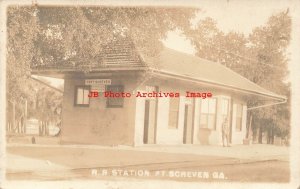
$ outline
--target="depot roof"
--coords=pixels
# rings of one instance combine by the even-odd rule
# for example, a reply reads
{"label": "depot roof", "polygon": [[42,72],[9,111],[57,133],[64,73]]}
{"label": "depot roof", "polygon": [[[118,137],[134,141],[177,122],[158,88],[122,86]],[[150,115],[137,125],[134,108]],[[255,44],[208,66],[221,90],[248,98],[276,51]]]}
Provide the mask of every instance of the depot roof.
{"label": "depot roof", "polygon": [[[285,100],[287,97],[276,94],[256,84],[221,64],[200,58],[199,57],[176,51],[165,47],[161,50],[159,54],[154,57],[145,56],[140,52],[136,50],[132,41],[126,39],[126,42],[114,42],[105,46],[99,56],[100,57],[99,62],[91,64],[85,64],[91,72],[97,72],[115,70],[149,70],[155,74],[160,74],[166,76],[170,76],[183,79],[190,81],[195,81],[213,85],[217,87],[223,87],[253,94],[262,95],[262,96],[278,100]],[[45,75],[54,77],[57,73],[62,74],[72,72],[80,72],[84,66],[75,61],[75,62],[65,61],[51,65],[47,64],[32,65],[32,74]]]}
{"label": "depot roof", "polygon": [[227,87],[233,89],[243,90],[244,91],[262,95],[280,100],[286,99],[286,97],[281,95],[276,94],[258,85],[223,65],[219,63],[214,62],[191,55],[167,48],[164,48],[158,56],[153,58],[144,58],[146,62],[148,62],[150,66],[153,71],[159,73],[176,77],[198,81],[211,84],[213,85]]}

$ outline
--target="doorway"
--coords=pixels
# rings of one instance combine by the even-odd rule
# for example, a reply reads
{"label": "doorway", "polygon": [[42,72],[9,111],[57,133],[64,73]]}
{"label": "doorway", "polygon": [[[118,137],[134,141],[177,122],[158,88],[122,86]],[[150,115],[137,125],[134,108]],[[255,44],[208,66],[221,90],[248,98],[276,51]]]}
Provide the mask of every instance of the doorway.
{"label": "doorway", "polygon": [[154,144],[155,142],[156,133],[155,129],[156,125],[156,111],[157,113],[156,106],[156,101],[154,100],[146,99],[145,102],[145,107],[144,124],[143,143],[146,144]]}
{"label": "doorway", "polygon": [[146,144],[148,143],[148,137],[149,121],[149,116],[150,102],[151,101],[147,100],[145,102],[145,108],[144,123],[144,130],[143,139],[143,143]]}
{"label": "doorway", "polygon": [[193,127],[192,129],[193,121],[193,107],[191,103],[190,104],[186,104],[184,110],[184,120],[183,137],[183,144],[192,144],[193,136]]}

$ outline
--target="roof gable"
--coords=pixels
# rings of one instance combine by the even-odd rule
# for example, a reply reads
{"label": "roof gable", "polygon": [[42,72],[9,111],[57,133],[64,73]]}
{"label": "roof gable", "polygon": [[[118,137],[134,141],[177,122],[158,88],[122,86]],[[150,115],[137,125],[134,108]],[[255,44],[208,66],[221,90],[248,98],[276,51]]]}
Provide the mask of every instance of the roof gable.
{"label": "roof gable", "polygon": [[75,71],[87,69],[90,70],[102,68],[114,68],[123,67],[121,68],[128,67],[126,68],[135,67],[143,67],[145,66],[141,58],[139,53],[138,53],[132,40],[125,37],[120,39],[120,38],[113,41],[103,46],[96,58],[96,61],[80,60],[80,61],[75,59],[61,60],[60,62],[50,63],[45,63],[41,62],[32,64],[31,68],[35,70],[52,69],[62,70],[66,69]]}

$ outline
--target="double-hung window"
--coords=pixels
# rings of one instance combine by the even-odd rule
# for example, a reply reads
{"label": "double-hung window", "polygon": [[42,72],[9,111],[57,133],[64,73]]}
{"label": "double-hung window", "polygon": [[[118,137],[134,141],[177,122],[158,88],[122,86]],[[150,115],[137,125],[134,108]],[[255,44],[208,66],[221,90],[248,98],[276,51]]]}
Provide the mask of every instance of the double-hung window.
{"label": "double-hung window", "polygon": [[75,91],[75,104],[74,102],[75,106],[77,106],[88,107],[90,102],[90,100],[88,96],[90,92],[90,86],[86,85],[84,86],[76,86]]}
{"label": "double-hung window", "polygon": [[216,98],[213,98],[209,99],[202,99],[201,102],[200,119],[200,128],[207,128],[213,130],[217,129],[216,128],[216,110],[217,100]]}
{"label": "double-hung window", "polygon": [[178,122],[179,110],[179,106],[180,98],[175,97],[171,97],[170,99],[169,110],[169,122],[168,127],[171,129],[177,129],[178,127]]}

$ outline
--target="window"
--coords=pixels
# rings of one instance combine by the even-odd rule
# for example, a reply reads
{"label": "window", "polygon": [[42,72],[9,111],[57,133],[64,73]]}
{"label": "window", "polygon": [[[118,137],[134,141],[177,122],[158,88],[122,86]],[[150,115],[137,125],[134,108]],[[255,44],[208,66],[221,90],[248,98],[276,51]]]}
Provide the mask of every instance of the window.
{"label": "window", "polygon": [[205,128],[214,129],[215,131],[216,127],[216,99],[214,98],[210,98],[212,99],[202,99],[201,102],[201,107],[200,124],[200,128]]}
{"label": "window", "polygon": [[237,104],[236,119],[236,131],[242,131],[242,122],[243,108],[242,104]]}
{"label": "window", "polygon": [[178,127],[178,123],[179,107],[179,101],[180,99],[176,97],[172,98],[174,97],[170,98],[169,115],[169,128],[177,129]]}
{"label": "window", "polygon": [[[107,101],[106,102],[107,108],[122,108],[124,103],[124,97],[120,96],[121,97],[107,97]],[[124,86],[122,85],[107,85],[106,87],[106,91],[109,92],[114,93],[112,94],[120,93],[124,92]]]}
{"label": "window", "polygon": [[81,106],[88,107],[89,105],[89,99],[88,95],[90,91],[90,86],[86,86],[88,85],[84,86],[76,86],[75,91],[75,106]]}

